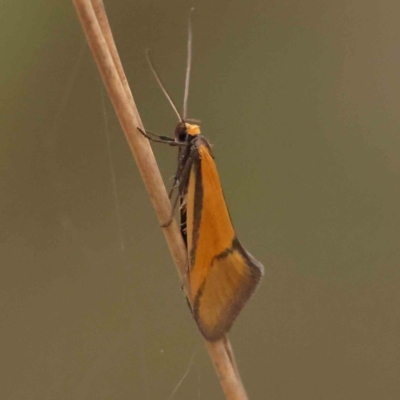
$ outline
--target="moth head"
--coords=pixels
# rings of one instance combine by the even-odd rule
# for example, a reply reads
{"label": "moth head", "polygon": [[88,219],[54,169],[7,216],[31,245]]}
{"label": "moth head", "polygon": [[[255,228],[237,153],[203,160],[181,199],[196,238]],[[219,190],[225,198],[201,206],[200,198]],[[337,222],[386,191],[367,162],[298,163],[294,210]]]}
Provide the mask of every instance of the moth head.
{"label": "moth head", "polygon": [[184,121],[181,121],[177,126],[175,130],[175,140],[178,142],[186,142],[191,137],[201,134],[199,125],[195,124],[190,124]]}

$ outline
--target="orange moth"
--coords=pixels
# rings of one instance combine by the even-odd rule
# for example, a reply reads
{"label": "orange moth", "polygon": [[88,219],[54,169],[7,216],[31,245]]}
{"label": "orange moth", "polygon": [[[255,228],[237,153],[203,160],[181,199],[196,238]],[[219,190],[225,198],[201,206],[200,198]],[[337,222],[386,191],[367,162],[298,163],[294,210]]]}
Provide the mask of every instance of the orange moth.
{"label": "orange moth", "polygon": [[179,147],[178,165],[174,180],[173,189],[177,187],[178,193],[173,209],[180,200],[181,231],[187,247],[188,261],[187,279],[189,289],[188,302],[195,320],[203,336],[210,341],[216,341],[229,331],[235,319],[256,288],[263,274],[263,265],[246,251],[237,238],[230,219],[210,145],[206,138],[201,134],[199,124],[186,118],[189,81],[191,65],[192,31],[189,17],[188,60],[186,74],[183,115],[181,116],[158,76],[148,56],[148,59],[152,70],[161,88],[169,100],[179,119],[174,138],[156,135],[150,132],[141,131],[148,139]]}

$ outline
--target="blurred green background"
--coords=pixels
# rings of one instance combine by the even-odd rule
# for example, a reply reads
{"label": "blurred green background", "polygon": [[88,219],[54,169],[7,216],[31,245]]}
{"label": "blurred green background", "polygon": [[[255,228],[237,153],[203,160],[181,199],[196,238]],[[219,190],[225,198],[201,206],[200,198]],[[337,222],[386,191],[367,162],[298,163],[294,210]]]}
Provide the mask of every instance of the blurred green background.
{"label": "blurred green background", "polygon": [[[188,116],[202,120],[202,131],[212,143],[231,216],[241,242],[265,265],[265,277],[259,289],[229,333],[250,399],[334,400],[339,399],[387,400],[400,398],[400,252],[399,248],[400,228],[400,4],[397,0],[369,1],[214,1],[195,2],[193,71]],[[222,393],[201,338],[188,311],[168,249],[136,167],[101,82],[71,2],[5,0],[1,2],[0,125],[0,307],[0,399],[223,399]],[[164,135],[172,135],[177,119],[157,86],[143,57],[149,46],[158,69],[177,104],[181,104],[186,57],[187,15],[192,3],[178,0],[166,1],[106,1],[109,18],[133,92],[146,128]],[[167,185],[176,167],[176,148],[153,146]]]}

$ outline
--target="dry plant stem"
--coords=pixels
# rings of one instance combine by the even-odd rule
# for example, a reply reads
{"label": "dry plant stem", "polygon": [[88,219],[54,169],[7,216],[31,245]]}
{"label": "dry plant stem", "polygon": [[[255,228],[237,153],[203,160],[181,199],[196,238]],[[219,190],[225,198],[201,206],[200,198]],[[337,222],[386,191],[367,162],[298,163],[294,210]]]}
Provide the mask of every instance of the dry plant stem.
{"label": "dry plant stem", "polygon": [[[171,207],[167,193],[148,140],[138,133],[137,127],[143,128],[142,124],[122,67],[108,22],[103,3],[99,0],[73,0],[76,9],[95,60],[119,120],[150,196],[154,208],[161,224],[170,219]],[[211,343],[206,342],[209,353],[215,367],[227,400],[247,400],[247,396],[239,375],[231,346],[229,340],[225,337],[219,341]],[[184,244],[177,224],[174,220],[171,225],[163,229],[164,234],[176,265],[179,274],[183,283],[187,262],[187,257]]]}

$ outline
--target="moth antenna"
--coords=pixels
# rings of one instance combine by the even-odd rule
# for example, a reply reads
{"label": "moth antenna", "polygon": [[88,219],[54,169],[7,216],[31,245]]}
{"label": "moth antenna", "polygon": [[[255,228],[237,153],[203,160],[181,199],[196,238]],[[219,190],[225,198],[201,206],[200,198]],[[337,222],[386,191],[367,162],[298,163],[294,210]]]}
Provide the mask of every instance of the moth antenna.
{"label": "moth antenna", "polygon": [[150,56],[150,51],[148,48],[146,51],[146,58],[151,70],[154,75],[159,86],[166,97],[178,117],[179,121],[183,121],[183,120],[175,104],[165,88],[157,72],[156,71]]}
{"label": "moth antenna", "polygon": [[192,60],[192,23],[191,18],[192,20],[192,14],[195,9],[193,6],[190,10],[188,20],[188,31],[187,62],[185,82],[184,98],[183,103],[183,120],[185,120],[187,116],[187,107],[189,91],[190,77],[191,68]]}

